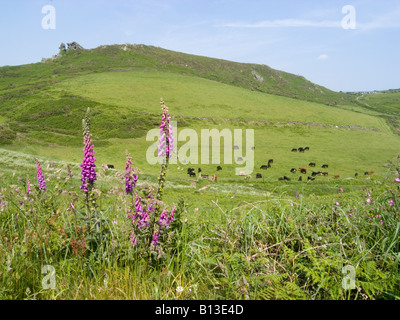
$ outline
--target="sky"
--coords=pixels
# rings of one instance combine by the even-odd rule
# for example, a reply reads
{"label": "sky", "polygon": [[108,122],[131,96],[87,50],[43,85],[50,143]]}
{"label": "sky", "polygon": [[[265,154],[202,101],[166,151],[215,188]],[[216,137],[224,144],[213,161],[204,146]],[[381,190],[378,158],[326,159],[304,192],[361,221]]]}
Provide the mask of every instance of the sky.
{"label": "sky", "polygon": [[275,1],[259,0],[67,0],[0,0],[0,66],[26,64],[40,62],[43,57],[50,57],[58,52],[60,44],[75,41],[87,49],[114,44],[144,44],[187,53],[239,62],[263,64],[279,70],[303,76],[310,81],[336,91],[368,91],[400,88],[400,0],[320,0],[281,0]]}

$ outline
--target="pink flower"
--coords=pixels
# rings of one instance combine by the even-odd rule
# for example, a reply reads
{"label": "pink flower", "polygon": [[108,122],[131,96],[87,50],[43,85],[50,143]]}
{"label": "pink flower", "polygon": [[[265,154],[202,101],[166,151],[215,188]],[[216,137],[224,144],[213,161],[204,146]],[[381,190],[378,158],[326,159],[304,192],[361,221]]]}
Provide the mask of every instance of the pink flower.
{"label": "pink flower", "polygon": [[37,170],[37,180],[39,185],[39,189],[43,191],[46,191],[46,182],[44,178],[44,176],[39,162],[36,158]]}
{"label": "pink flower", "polygon": [[400,182],[400,178],[397,178],[393,181],[397,182]]}
{"label": "pink flower", "polygon": [[342,188],[339,188],[339,192],[343,192],[342,193],[344,192]]}
{"label": "pink flower", "polygon": [[394,201],[393,200],[389,200],[388,203],[391,207],[392,206],[394,205]]}
{"label": "pink flower", "polygon": [[365,201],[367,201],[367,203],[371,203],[371,199],[369,198]]}
{"label": "pink flower", "polygon": [[339,206],[339,202],[336,202],[335,205],[338,206]]}

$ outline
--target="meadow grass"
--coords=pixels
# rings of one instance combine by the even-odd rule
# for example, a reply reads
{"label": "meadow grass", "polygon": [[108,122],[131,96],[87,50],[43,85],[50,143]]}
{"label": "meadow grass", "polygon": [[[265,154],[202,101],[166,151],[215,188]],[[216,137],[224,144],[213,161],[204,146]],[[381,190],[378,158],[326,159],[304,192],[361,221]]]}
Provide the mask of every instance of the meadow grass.
{"label": "meadow grass", "polygon": [[[78,212],[84,208],[84,196],[79,189],[79,168],[72,165],[74,176],[69,179],[63,162],[43,165],[48,187],[47,195],[36,189],[27,196],[24,183],[17,179],[18,175],[5,175],[1,191],[0,228],[2,232],[0,255],[2,260],[0,295],[2,299],[319,299],[399,299],[398,261],[400,218],[398,213],[399,195],[391,168],[386,179],[366,179],[354,190],[350,185],[328,182],[324,184],[331,192],[322,189],[320,195],[301,191],[293,195],[278,191],[268,195],[251,191],[251,187],[240,184],[236,191],[226,186],[214,186],[218,189],[199,191],[166,184],[166,203],[180,202],[182,206],[179,219],[183,227],[177,231],[173,247],[165,247],[165,255],[151,262],[137,255],[129,239],[129,221],[125,207],[129,200],[122,192],[121,175],[117,170],[99,171],[97,201],[107,239],[100,251],[92,251],[88,245],[84,251],[74,250],[73,241],[82,240],[76,230]],[[352,265],[356,271],[356,288],[346,291],[342,284],[344,265]],[[46,274],[41,272],[44,265],[51,265],[56,271],[55,289],[44,289],[43,282]],[[35,184],[34,164],[27,169],[29,179]],[[21,166],[27,164],[21,154],[12,153],[21,157]],[[76,214],[71,208],[70,202],[74,203]],[[143,182],[152,185],[151,179]]]}

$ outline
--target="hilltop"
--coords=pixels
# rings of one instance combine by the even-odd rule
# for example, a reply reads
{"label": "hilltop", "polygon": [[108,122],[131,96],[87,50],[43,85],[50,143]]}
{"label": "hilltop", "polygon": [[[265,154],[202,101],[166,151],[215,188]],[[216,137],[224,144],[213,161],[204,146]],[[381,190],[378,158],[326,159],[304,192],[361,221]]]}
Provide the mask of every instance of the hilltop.
{"label": "hilltop", "polygon": [[[255,91],[293,98],[301,100],[316,102],[334,106],[354,101],[354,95],[347,93],[335,92],[309,81],[303,77],[274,69],[269,66],[249,63],[241,63],[177,52],[157,47],[139,44],[109,45],[100,46],[93,49],[83,49],[79,44],[72,42],[67,50],[63,50],[61,44],[59,53],[48,59],[42,59],[43,63],[39,63],[12,67],[8,66],[0,68],[0,89],[16,89],[24,85],[17,78],[29,76],[30,82],[34,81],[43,86],[46,81],[56,81],[68,77],[90,73],[107,72],[118,72],[138,70],[155,71],[161,71],[199,77]],[[74,50],[74,44],[78,46],[78,50]]]}

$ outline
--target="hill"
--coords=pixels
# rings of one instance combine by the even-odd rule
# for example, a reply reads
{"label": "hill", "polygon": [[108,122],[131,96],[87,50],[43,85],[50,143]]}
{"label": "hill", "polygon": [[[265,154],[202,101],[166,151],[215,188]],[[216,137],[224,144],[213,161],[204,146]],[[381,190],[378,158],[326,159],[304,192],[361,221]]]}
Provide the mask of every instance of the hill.
{"label": "hill", "polygon": [[329,105],[335,105],[353,101],[353,95],[335,92],[311,82],[300,76],[273,69],[265,65],[246,63],[240,63],[218,59],[176,52],[152,46],[124,44],[126,45],[117,45],[101,46],[94,49],[61,51],[56,59],[45,59],[43,63],[39,63],[13,67],[0,67],[0,87],[2,91],[8,89],[23,90],[28,78],[28,84],[35,82],[37,86],[43,87],[49,82],[59,81],[67,77],[91,73],[110,71],[122,72],[135,70],[160,71],[195,76],[256,91],[321,103]]}
{"label": "hill", "polygon": [[[330,173],[352,178],[355,172],[374,171],[383,174],[386,169],[382,166],[396,154],[399,140],[378,112],[363,107],[360,101],[350,102],[358,95],[332,92],[316,85],[312,85],[303,78],[271,69],[265,66],[238,63],[174,52],[149,46],[135,45],[112,45],[89,50],[67,50],[58,58],[35,64],[0,68],[0,145],[6,149],[55,160],[77,163],[81,162],[81,121],[87,108],[92,109],[92,125],[98,162],[115,164],[117,169],[123,169],[125,148],[135,150],[135,164],[152,179],[156,177],[158,169],[146,162],[146,151],[151,143],[145,139],[147,132],[157,127],[159,122],[159,98],[164,98],[179,129],[189,128],[195,130],[199,136],[202,129],[254,129],[256,150],[254,163],[255,171],[270,158],[275,159],[274,169],[264,173],[264,181],[274,182],[293,167],[307,166],[309,162],[330,163]],[[242,181],[241,177],[235,177],[235,162],[219,174],[222,182]],[[169,174],[180,183],[187,183],[187,175],[177,169]],[[308,145],[312,149],[306,154],[292,154],[290,149]],[[3,156],[2,166],[11,172],[17,168]],[[215,164],[204,164],[203,169],[211,174],[215,169]],[[344,102],[333,108],[330,104],[339,103],[341,98]],[[280,95],[272,94],[278,90]],[[296,98],[291,97],[297,91]]]}

